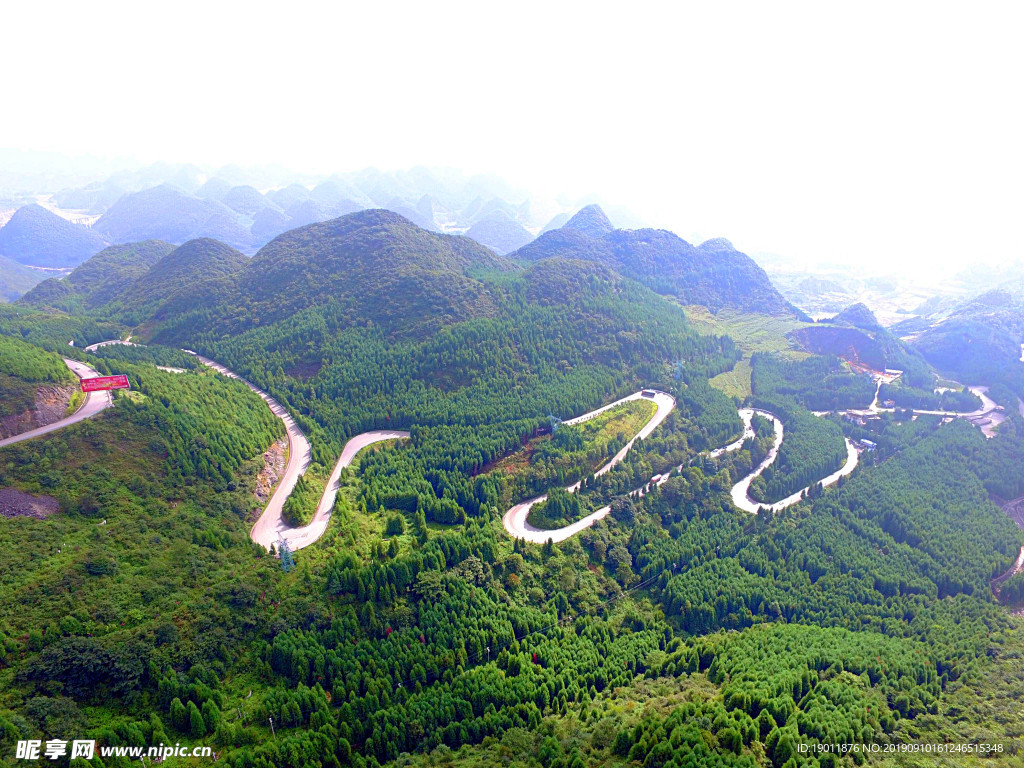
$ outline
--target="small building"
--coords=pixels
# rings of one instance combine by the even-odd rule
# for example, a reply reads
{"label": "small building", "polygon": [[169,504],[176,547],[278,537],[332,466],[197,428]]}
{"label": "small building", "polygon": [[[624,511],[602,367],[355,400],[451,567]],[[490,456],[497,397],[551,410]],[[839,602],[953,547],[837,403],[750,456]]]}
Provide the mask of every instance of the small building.
{"label": "small building", "polygon": [[877,449],[877,443],[868,439],[862,439],[857,442],[866,450],[869,451],[873,451]]}

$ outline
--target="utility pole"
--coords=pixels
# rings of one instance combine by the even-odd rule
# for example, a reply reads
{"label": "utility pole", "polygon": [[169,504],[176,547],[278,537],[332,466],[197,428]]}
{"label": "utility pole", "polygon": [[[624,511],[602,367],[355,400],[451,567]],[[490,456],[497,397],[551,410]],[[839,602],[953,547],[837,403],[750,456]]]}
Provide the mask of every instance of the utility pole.
{"label": "utility pole", "polygon": [[272,717],[268,717],[268,718],[272,732],[272,734],[276,741],[276,733],[274,728],[273,719]]}

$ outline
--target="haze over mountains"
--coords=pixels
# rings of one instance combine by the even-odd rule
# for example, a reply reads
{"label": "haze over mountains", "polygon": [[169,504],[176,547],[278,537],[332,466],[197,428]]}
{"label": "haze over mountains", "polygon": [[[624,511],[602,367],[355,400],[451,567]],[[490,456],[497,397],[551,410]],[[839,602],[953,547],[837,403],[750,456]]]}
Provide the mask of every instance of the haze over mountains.
{"label": "haze over mountains", "polygon": [[956,372],[967,378],[984,378],[998,372],[1019,366],[1024,357],[1024,280],[1011,281],[959,303],[952,308],[939,306],[935,312],[911,319],[894,327],[894,331],[903,334],[939,369]]}
{"label": "haze over mountains", "polygon": [[107,242],[100,233],[83,226],[69,222],[39,205],[31,204],[18,209],[7,224],[0,231],[0,254],[21,264],[51,268],[74,266],[101,250]]}
{"label": "haze over mountains", "polygon": [[711,240],[695,247],[668,231],[651,229],[616,230],[600,208],[593,205],[581,210],[560,228],[547,231],[531,243],[511,255],[524,261],[534,261],[554,256],[598,262],[640,282],[659,293],[674,296],[684,304],[700,304],[714,310],[729,306],[770,314],[798,313],[776,290],[765,273],[752,259],[737,251],[724,239]]}
{"label": "haze over mountains", "polygon": [[[1019,332],[1019,306],[1007,296],[982,298],[1001,278],[1024,272],[1010,265],[998,273],[974,268],[951,283],[939,285],[860,273],[853,269],[819,272],[795,270],[781,261],[767,260],[768,272],[721,237],[694,246],[669,231],[645,228],[619,229],[616,224],[637,224],[627,211],[616,210],[612,218],[598,205],[579,206],[538,198],[487,175],[468,177],[452,170],[418,168],[389,173],[371,169],[316,179],[273,167],[250,169],[227,166],[211,172],[194,166],[158,164],[122,172],[54,192],[42,206],[13,187],[8,187],[4,228],[0,228],[0,299],[14,300],[46,276],[34,267],[67,270],[81,264],[109,244],[123,245],[159,241],[165,249],[202,239],[214,240],[238,254],[252,255],[281,235],[366,210],[388,210],[419,229],[434,233],[461,234],[520,265],[553,257],[596,263],[684,304],[784,315],[830,317],[857,303],[869,308],[881,327],[893,326],[894,334],[919,347],[934,365],[975,370],[992,360],[1009,360],[1024,339]],[[121,272],[98,294],[80,273],[64,282],[45,281],[26,299],[32,303],[66,308],[97,307],[131,298],[123,293],[142,275],[123,263]],[[885,360],[868,339],[877,333],[843,312],[827,329],[804,334],[799,343],[811,349],[833,349],[838,343],[860,348],[873,360]],[[196,276],[218,301],[224,291],[237,290],[219,264],[212,275]],[[453,296],[450,316],[460,316],[471,303]],[[103,275],[103,258],[90,269]],[[969,355],[960,353],[970,338]]]}
{"label": "haze over mountains", "polygon": [[[993,594],[992,575],[1010,574],[1024,537],[989,497],[1020,498],[1024,425],[1013,412],[994,440],[939,413],[908,419],[900,408],[951,403],[966,416],[977,400],[971,392],[935,392],[938,381],[921,352],[886,328],[866,304],[851,303],[834,317],[812,323],[775,288],[764,270],[722,238],[693,245],[665,229],[618,229],[599,205],[585,206],[535,238],[520,222],[531,206],[475,197],[458,214],[486,245],[453,230],[448,208],[431,197],[362,209],[359,189],[334,181],[261,193],[254,185],[205,182],[194,194],[167,183],[121,197],[96,223],[109,237],[167,236],[105,247],[65,276],[49,278],[0,313],[0,379],[19,418],[42,393],[42,360],[63,373],[61,355],[82,356],[101,373],[126,373],[132,385],[99,417],[15,447],[0,464],[3,482],[50,499],[50,518],[11,528],[18,583],[0,583],[14,631],[1,638],[15,688],[0,722],[27,722],[55,689],[98,724],[131,716],[217,746],[233,765],[257,764],[251,754],[311,739],[298,760],[267,760],[267,766],[305,766],[312,755],[340,753],[346,765],[401,764],[435,749],[403,734],[448,731],[469,758],[490,753],[469,698],[487,705],[495,736],[552,727],[604,729],[615,738],[586,738],[601,765],[667,762],[668,732],[644,737],[642,722],[609,719],[658,686],[715,765],[753,766],[743,750],[794,766],[773,715],[888,740],[878,711],[921,726],[904,695],[913,679],[927,719],[943,694],[937,671],[992,662],[1000,601],[1024,583]],[[281,448],[282,426],[246,384],[208,372],[181,348],[218,360],[281,405],[309,442],[309,470],[287,490],[281,519],[292,531],[312,519],[334,463],[366,435],[396,438],[362,454],[328,503],[337,512],[295,558],[277,540],[273,557],[251,532],[266,508],[264,474],[305,451]],[[541,526],[595,522],[590,510],[607,504],[610,515],[566,540],[527,544],[507,520],[517,501],[581,480],[570,503]],[[812,648],[793,644],[793,635],[734,654],[798,672],[757,696],[703,672],[730,656],[712,644],[761,641],[767,632],[818,633]],[[297,703],[274,734],[241,718],[227,729],[213,690],[248,709],[318,692],[308,730]],[[648,398],[671,404],[672,414],[599,479],[593,460],[620,450],[630,419],[642,425]],[[992,317],[1016,310],[1019,295],[1007,289],[943,313],[993,331]],[[551,699],[524,719],[502,718],[552,690],[540,676],[583,681],[570,709]],[[892,665],[887,692],[865,682],[861,662],[899,652],[919,667]],[[257,225],[290,227],[250,255],[205,231],[243,238]],[[54,687],[90,674],[108,686],[107,669],[153,669],[113,689]],[[55,568],[50,526],[70,521],[77,561]],[[402,693],[385,670],[393,662],[434,665]],[[451,723],[417,720],[427,701],[461,701]],[[1024,377],[978,379],[1013,408]],[[609,411],[555,433],[547,415],[570,417],[611,404]],[[713,710],[675,700],[691,674]],[[986,702],[1006,686],[999,669],[975,685]],[[901,381],[885,390],[867,368],[900,367]],[[826,690],[853,703],[847,710],[822,709],[813,697]],[[87,343],[129,336],[143,345],[84,351]],[[891,398],[896,406],[867,420],[849,412]],[[786,438],[764,418],[746,420],[741,405],[776,414]],[[228,628],[232,654],[200,640]],[[469,644],[479,648],[469,670],[452,671]],[[297,216],[357,209],[298,227]],[[324,658],[325,685],[313,684],[311,658]],[[656,476],[665,486],[639,497],[630,492]],[[74,610],[44,635],[30,626]],[[200,705],[188,697],[201,680],[211,697]],[[552,626],[552,612],[587,622]],[[826,489],[824,479],[850,467],[845,480]],[[711,725],[710,741],[682,718]],[[494,681],[467,695],[465,679]],[[778,515],[756,507],[785,499]],[[615,599],[614,615],[589,611]]]}
{"label": "haze over mountains", "polygon": [[[350,322],[372,322],[394,335],[416,334],[464,320],[495,315],[494,292],[474,275],[483,273],[530,271],[530,264],[557,262],[572,266],[558,270],[607,279],[616,272],[687,303],[705,302],[712,307],[736,306],[760,296],[762,312],[793,313],[750,259],[719,242],[695,249],[670,233],[651,230],[615,230],[598,206],[591,206],[532,245],[505,258],[469,237],[434,233],[389,210],[371,209],[290,230],[268,243],[251,259],[229,245],[212,238],[195,238],[177,247],[165,241],[153,240],[107,248],[65,277],[46,280],[21,299],[22,304],[66,310],[91,309],[148,328],[156,337],[181,339],[173,329],[159,330],[170,319],[175,327],[237,327],[280,320],[312,306],[334,301]],[[603,239],[586,235],[580,229],[604,234]],[[548,247],[569,241],[575,248]]]}
{"label": "haze over mountains", "polygon": [[[325,177],[300,174],[273,167],[242,169],[232,165],[209,171],[192,165],[155,164],[141,169],[120,171],[80,186],[55,189],[34,176],[0,189],[0,224],[22,207],[42,199],[60,215],[89,223],[104,245],[156,239],[178,244],[197,237],[214,237],[250,255],[282,232],[366,209],[381,208],[396,212],[426,230],[468,234],[499,253],[507,253],[524,245],[550,223],[563,223],[581,204],[565,200],[551,200],[516,189],[493,175],[466,176],[453,170],[419,168],[387,173],[371,169]],[[88,257],[71,248],[59,266],[72,267]],[[612,211],[622,224],[637,225],[636,216],[618,207]],[[46,246],[34,249],[18,249],[23,258],[45,258]],[[24,213],[19,219],[39,218],[39,211]],[[7,237],[12,241],[23,221]],[[58,174],[51,183],[62,181]]]}

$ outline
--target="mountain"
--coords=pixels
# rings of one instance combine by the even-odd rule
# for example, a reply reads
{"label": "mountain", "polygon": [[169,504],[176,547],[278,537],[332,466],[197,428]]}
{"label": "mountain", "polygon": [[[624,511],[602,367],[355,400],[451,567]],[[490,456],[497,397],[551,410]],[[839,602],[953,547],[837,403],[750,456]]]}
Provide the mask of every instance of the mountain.
{"label": "mountain", "polygon": [[169,253],[158,261],[132,285],[132,299],[158,298],[169,295],[183,288],[187,289],[195,280],[234,276],[250,260],[244,254],[212,238],[201,238],[191,240]]}
{"label": "mountain", "polygon": [[53,200],[61,209],[70,210],[84,210],[91,214],[100,214],[106,210],[112,205],[125,193],[125,189],[119,184],[111,180],[102,183],[98,182],[86,186],[62,191],[54,195]]}
{"label": "mountain", "polygon": [[0,255],[22,264],[43,267],[71,267],[81,263],[103,248],[106,244],[100,234],[86,227],[69,222],[37,204],[31,204],[18,209],[7,224],[0,231]]}
{"label": "mountain", "polygon": [[4,257],[0,256],[0,302],[12,302],[34,287],[43,279],[44,273],[37,270],[33,270]]}
{"label": "mountain", "polygon": [[555,215],[542,229],[540,235],[552,230],[559,229],[565,225],[569,220],[571,218],[569,214],[563,212]]}
{"label": "mountain", "polygon": [[65,278],[46,280],[20,299],[18,304],[73,312],[89,312],[117,318],[131,325],[149,322],[198,307],[215,305],[234,293],[238,273],[251,259],[225,244],[210,238],[198,238],[177,247],[163,241],[149,241],[111,246],[82,265]]}
{"label": "mountain", "polygon": [[205,182],[195,193],[200,198],[219,201],[232,189],[232,185],[228,182],[218,177],[212,177]]}
{"label": "mountain", "polygon": [[424,324],[433,328],[462,319],[492,314],[493,302],[481,283],[466,274],[472,268],[510,270],[513,265],[468,238],[430,233],[391,211],[372,209],[286,232],[263,247],[239,275],[239,299],[250,306],[250,311],[264,322],[292,314],[303,308],[330,300],[337,301],[349,317],[368,319],[394,333],[414,332]]}
{"label": "mountain", "polygon": [[265,208],[254,214],[251,231],[255,245],[261,246],[280,234],[291,228],[298,226],[289,216],[275,206]]}
{"label": "mountain", "polygon": [[251,217],[261,211],[268,209],[280,209],[277,205],[269,200],[255,188],[247,185],[239,185],[231,188],[220,200],[227,207],[242,215]]}
{"label": "mountain", "polygon": [[286,210],[310,198],[310,192],[307,188],[299,184],[290,184],[288,186],[268,192],[265,196],[283,210]]}
{"label": "mountain", "polygon": [[988,291],[956,308],[947,316],[922,331],[912,340],[912,344],[936,367],[969,383],[985,382],[1002,378],[1014,372],[1018,376],[1024,375],[1020,370],[1024,338],[1024,281],[1005,285]]}
{"label": "mountain", "polygon": [[405,204],[400,200],[396,199],[383,206],[384,209],[389,210],[407,219],[419,227],[432,231],[439,231],[437,224],[432,215],[426,215],[421,211],[419,206],[413,207]]}
{"label": "mountain", "polygon": [[289,226],[293,228],[326,221],[353,213],[362,209],[359,205],[350,200],[344,199],[327,202],[323,202],[309,198],[297,203],[285,211],[290,220]]}
{"label": "mountain", "polygon": [[803,278],[799,281],[798,286],[801,291],[810,294],[839,293],[848,293],[846,289],[836,281],[830,279],[813,276]]}
{"label": "mountain", "polygon": [[832,315],[841,311],[855,301],[856,291],[833,279],[807,273],[776,269],[766,266],[770,279],[783,296],[796,306],[809,313],[816,315]]}
{"label": "mountain", "polygon": [[[503,216],[515,221],[521,222],[522,206],[516,206],[501,198],[495,197],[486,200],[481,197],[476,197],[466,206],[458,212],[456,219],[459,227],[468,228],[481,221],[497,216]],[[528,205],[525,210],[528,214]]]}
{"label": "mountain", "polygon": [[599,205],[593,204],[581,209],[563,225],[562,229],[574,230],[595,238],[600,238],[614,231],[614,227]]}
{"label": "mountain", "polygon": [[851,325],[857,328],[868,330],[876,330],[882,327],[873,313],[864,303],[857,303],[848,307],[833,318],[833,322]]}
{"label": "mountain", "polygon": [[141,242],[109,246],[79,266],[65,278],[51,278],[42,282],[22,297],[20,303],[36,306],[58,308],[70,311],[77,309],[99,307],[124,295],[135,281],[144,275],[161,259],[173,251],[174,246],[166,242],[152,240]]}
{"label": "mountain", "polygon": [[252,248],[252,237],[248,225],[240,215],[218,201],[200,198],[169,185],[165,184],[121,197],[94,225],[95,230],[112,242],[123,243],[152,239],[156,239],[178,244],[201,237],[212,237],[239,249]]}
{"label": "mountain", "polygon": [[[716,311],[725,307],[734,307],[745,311],[772,314],[793,314],[797,312],[774,288],[764,271],[749,257],[737,251],[725,240],[711,240],[696,248],[669,231],[652,229],[606,231],[610,224],[599,207],[595,205],[582,210],[561,228],[549,231],[509,256],[515,259],[531,262],[554,256],[598,262],[642,283],[658,293],[674,296],[685,304],[699,304]],[[604,232],[600,237],[591,233]]]}
{"label": "mountain", "polygon": [[128,311],[127,318],[143,323],[147,316],[156,322],[196,308],[215,306],[235,295],[238,276],[251,259],[240,252],[212,238],[199,238],[187,242],[160,260],[144,275],[133,283],[123,303]]}
{"label": "mountain", "polygon": [[[379,203],[360,189],[348,183],[335,179],[328,179],[316,185],[309,193],[309,198],[330,210],[346,209],[346,213],[370,207],[377,207]],[[386,200],[394,199],[395,195],[389,195]]]}
{"label": "mountain", "polygon": [[495,212],[478,221],[466,231],[465,235],[501,254],[507,254],[520,248],[530,242],[533,238],[532,234],[521,225],[506,214],[499,212]]}
{"label": "mountain", "polygon": [[903,382],[911,386],[931,390],[935,379],[922,355],[879,324],[871,310],[860,302],[849,307],[834,317],[791,332],[789,337],[799,349],[815,354],[836,356],[855,364],[864,365],[875,370],[895,369],[904,371]]}

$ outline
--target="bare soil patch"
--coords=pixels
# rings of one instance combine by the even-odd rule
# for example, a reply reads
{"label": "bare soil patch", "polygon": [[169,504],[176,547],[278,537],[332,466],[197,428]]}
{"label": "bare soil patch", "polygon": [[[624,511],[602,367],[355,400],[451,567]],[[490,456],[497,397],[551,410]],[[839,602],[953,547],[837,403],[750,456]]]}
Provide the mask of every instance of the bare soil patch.
{"label": "bare soil patch", "polygon": [[69,404],[76,389],[74,385],[45,385],[37,388],[32,396],[32,405],[19,412],[8,414],[0,418],[0,438],[11,437],[36,428],[46,426],[64,418]]}
{"label": "bare soil patch", "polygon": [[59,503],[55,498],[48,496],[35,496],[10,488],[0,488],[0,517],[8,518],[19,517],[31,517],[43,519],[59,511]]}
{"label": "bare soil patch", "polygon": [[286,464],[287,438],[282,438],[274,443],[263,455],[264,466],[258,475],[254,495],[261,504],[265,504],[272,494],[273,490],[284,471]]}
{"label": "bare soil patch", "polygon": [[73,395],[77,388],[71,385],[53,386],[40,386],[36,392],[34,414],[33,414],[36,427],[46,426],[63,418]]}

